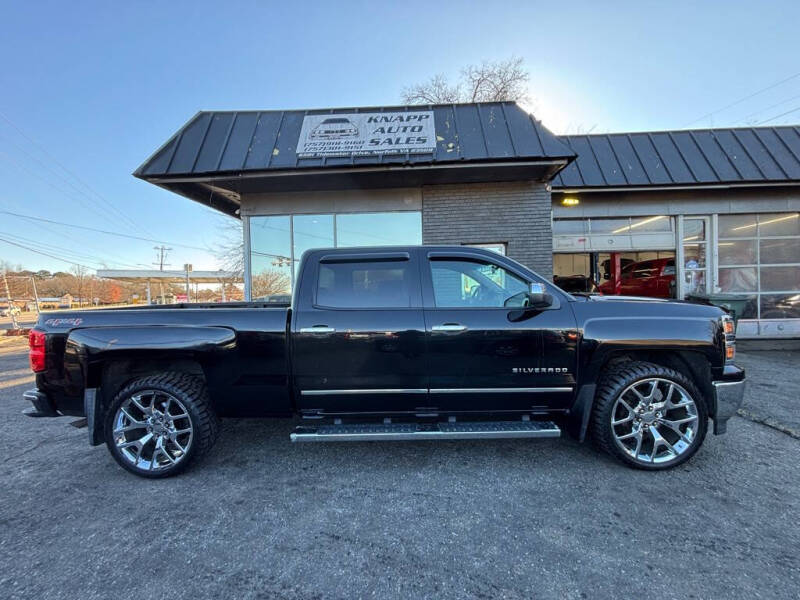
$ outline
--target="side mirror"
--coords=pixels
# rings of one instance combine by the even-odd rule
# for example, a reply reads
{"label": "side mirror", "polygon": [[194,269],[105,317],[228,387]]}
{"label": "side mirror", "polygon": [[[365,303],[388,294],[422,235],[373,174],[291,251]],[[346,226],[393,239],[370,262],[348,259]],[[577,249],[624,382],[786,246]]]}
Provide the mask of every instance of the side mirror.
{"label": "side mirror", "polygon": [[553,297],[545,292],[545,286],[540,283],[531,283],[530,290],[527,294],[527,299],[528,301],[527,306],[534,309],[543,309],[553,305]]}
{"label": "side mirror", "polygon": [[544,293],[527,293],[527,304],[526,308],[542,310],[553,305],[553,298],[550,294]]}
{"label": "side mirror", "polygon": [[532,283],[529,291],[521,292],[507,299],[504,304],[504,307],[521,309],[522,311],[533,310],[541,310],[552,306],[553,302],[553,297],[549,294],[545,293],[545,286],[539,283]]}

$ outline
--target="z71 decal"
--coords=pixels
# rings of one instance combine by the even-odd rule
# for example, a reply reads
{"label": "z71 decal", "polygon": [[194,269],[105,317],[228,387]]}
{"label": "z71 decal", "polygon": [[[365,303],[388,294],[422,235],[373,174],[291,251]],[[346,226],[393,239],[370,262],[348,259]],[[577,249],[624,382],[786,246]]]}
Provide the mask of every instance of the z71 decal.
{"label": "z71 decal", "polygon": [[82,324],[83,320],[82,318],[51,318],[45,320],[45,324],[54,327],[59,327],[67,325],[74,327],[78,327]]}

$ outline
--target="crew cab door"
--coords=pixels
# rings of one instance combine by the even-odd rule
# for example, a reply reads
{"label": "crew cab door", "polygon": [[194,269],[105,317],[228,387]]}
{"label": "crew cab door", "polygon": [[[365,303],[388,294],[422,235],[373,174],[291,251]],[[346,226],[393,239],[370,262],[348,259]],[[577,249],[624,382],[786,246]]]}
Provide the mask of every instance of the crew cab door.
{"label": "crew cab door", "polygon": [[293,368],[297,401],[302,412],[333,414],[412,411],[427,404],[427,374],[424,361],[425,331],[420,287],[418,257],[414,252],[358,252],[355,248],[353,253],[323,251],[308,256],[302,273],[293,318]]}
{"label": "crew cab door", "polygon": [[577,337],[574,315],[564,296],[549,288],[554,294],[554,305],[544,310],[522,310],[513,298],[530,290],[531,279],[510,260],[466,250],[451,252],[430,251],[423,259],[423,282],[431,406],[443,411],[525,411],[540,408],[565,408],[571,403],[575,384]]}

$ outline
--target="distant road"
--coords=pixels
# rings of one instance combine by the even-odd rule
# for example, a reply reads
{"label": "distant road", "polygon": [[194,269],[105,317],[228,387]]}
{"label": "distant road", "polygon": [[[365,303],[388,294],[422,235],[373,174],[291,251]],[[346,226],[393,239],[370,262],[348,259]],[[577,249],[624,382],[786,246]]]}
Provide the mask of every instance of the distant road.
{"label": "distant road", "polygon": [[[38,318],[38,313],[34,311],[22,312],[17,315],[17,322],[22,327],[29,327],[35,324]],[[11,327],[11,317],[0,317],[0,331],[12,328]],[[105,308],[118,308],[119,304],[115,306],[99,307],[90,307],[67,309],[61,309],[64,310],[101,310]],[[42,312],[58,312],[60,309],[51,309],[49,310],[45,310]]]}
{"label": "distant road", "polygon": [[[32,326],[36,321],[39,315],[35,312],[28,312],[24,313],[20,313],[17,317],[18,324],[23,327],[27,327]],[[0,317],[0,330],[11,329],[11,317]]]}

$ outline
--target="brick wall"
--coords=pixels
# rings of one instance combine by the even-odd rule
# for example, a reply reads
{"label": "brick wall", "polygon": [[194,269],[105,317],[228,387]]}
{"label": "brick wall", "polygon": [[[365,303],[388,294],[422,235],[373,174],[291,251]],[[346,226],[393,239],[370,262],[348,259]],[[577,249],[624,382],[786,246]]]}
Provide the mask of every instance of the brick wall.
{"label": "brick wall", "polygon": [[551,197],[544,184],[529,182],[513,182],[427,186],[423,187],[422,212],[423,244],[474,244],[498,242],[506,242],[508,256],[522,263],[546,278],[552,278],[552,258]]}

